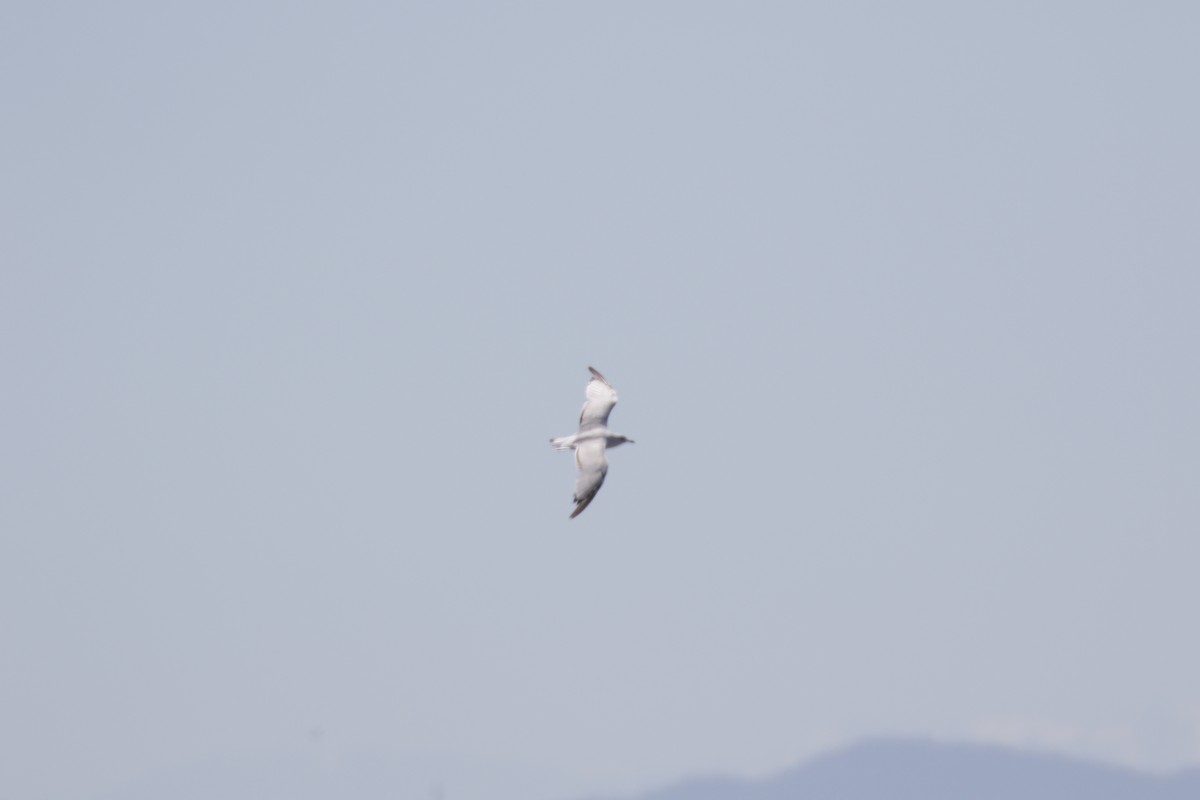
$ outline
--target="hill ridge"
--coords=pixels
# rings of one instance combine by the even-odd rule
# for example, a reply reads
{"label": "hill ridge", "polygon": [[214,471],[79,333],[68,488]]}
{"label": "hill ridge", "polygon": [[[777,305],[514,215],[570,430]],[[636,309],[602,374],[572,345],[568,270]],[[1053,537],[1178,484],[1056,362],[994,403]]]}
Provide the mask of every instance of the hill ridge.
{"label": "hill ridge", "polygon": [[1193,800],[1200,797],[1200,767],[1161,775],[1079,757],[975,742],[953,742],[880,736],[816,756],[761,780],[716,776],[687,778],[626,800],[964,800]]}

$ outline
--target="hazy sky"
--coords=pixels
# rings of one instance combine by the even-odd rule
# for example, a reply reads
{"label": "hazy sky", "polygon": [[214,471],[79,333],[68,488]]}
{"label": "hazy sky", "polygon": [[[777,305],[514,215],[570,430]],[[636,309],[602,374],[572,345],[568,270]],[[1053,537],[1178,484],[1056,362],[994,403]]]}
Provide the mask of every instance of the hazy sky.
{"label": "hazy sky", "polygon": [[[88,800],[161,774],[279,759],[441,763],[447,800],[519,800],[494,783],[456,793],[457,769],[511,772],[526,781],[521,800],[632,790],[697,771],[759,774],[865,735],[898,734],[1005,741],[1163,769],[1200,761],[1200,103],[1200,7],[1193,3],[10,3],[0,9],[0,797]],[[639,442],[611,453],[608,483],[585,515],[569,522],[574,463],[546,443],[575,425],[589,364],[603,371],[622,395],[611,425]]]}

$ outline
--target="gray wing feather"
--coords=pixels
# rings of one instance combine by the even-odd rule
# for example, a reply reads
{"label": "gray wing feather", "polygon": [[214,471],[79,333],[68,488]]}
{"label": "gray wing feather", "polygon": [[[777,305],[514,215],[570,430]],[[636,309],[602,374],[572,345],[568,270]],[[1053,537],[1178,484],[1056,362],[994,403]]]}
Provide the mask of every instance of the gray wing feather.
{"label": "gray wing feather", "polygon": [[575,457],[579,472],[575,486],[573,499],[578,505],[570,516],[573,518],[577,516],[587,507],[598,492],[606,478],[607,464],[605,453],[607,443],[602,439],[584,441],[575,450]]}
{"label": "gray wing feather", "polygon": [[618,395],[602,374],[593,368],[589,367],[592,377],[587,385],[585,393],[586,399],[580,415],[580,430],[606,426],[609,414],[618,401]]}

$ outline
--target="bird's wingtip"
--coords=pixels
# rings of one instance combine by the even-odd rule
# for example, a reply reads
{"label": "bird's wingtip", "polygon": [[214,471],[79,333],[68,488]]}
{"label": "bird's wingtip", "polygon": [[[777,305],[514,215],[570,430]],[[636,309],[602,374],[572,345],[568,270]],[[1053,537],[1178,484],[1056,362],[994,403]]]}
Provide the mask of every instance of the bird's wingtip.
{"label": "bird's wingtip", "polygon": [[579,502],[574,511],[570,514],[569,518],[573,519],[584,511],[593,499],[595,495],[593,495],[586,498]]}
{"label": "bird's wingtip", "polygon": [[589,366],[588,368],[590,372],[594,377],[609,386],[607,379],[597,370],[593,367]]}

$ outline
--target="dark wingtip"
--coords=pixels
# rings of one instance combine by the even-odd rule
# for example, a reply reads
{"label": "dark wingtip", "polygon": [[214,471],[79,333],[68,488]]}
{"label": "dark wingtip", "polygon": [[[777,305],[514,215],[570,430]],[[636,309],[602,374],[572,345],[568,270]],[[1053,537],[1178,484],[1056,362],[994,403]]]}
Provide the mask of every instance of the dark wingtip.
{"label": "dark wingtip", "polygon": [[593,367],[589,366],[588,368],[591,373],[594,377],[607,385],[610,385],[605,377],[597,370]]}
{"label": "dark wingtip", "polygon": [[571,513],[569,518],[573,519],[583,512],[592,501],[594,495],[586,498],[580,502],[572,513]]}

